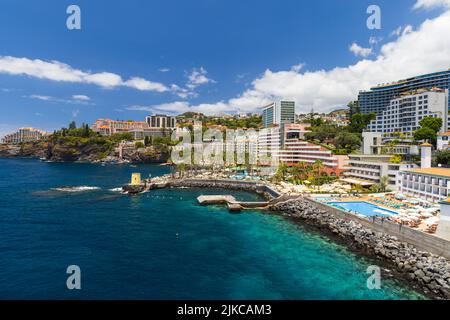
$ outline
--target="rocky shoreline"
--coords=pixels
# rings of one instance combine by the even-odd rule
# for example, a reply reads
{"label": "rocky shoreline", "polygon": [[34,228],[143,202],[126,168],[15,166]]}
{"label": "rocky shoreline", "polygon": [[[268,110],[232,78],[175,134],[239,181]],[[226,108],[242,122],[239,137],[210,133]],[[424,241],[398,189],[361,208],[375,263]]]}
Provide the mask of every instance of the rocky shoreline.
{"label": "rocky shoreline", "polygon": [[149,163],[159,164],[167,162],[167,155],[154,152],[148,152],[148,148],[136,149],[125,149],[121,159],[115,150],[109,151],[103,149],[101,145],[95,145],[77,146],[54,144],[43,141],[38,141],[21,144],[23,145],[0,145],[0,158],[33,158],[40,159],[51,162],[64,162],[87,163],[108,163],[112,164],[133,163]]}
{"label": "rocky shoreline", "polygon": [[376,257],[394,268],[397,273],[410,283],[416,285],[423,293],[429,297],[439,299],[450,299],[450,262],[445,258],[426,252],[419,251],[415,247],[404,242],[400,242],[396,237],[381,233],[372,231],[353,221],[346,221],[335,216],[315,206],[310,201],[300,198],[276,204],[271,208],[274,212],[282,216],[314,226],[326,232],[331,233],[344,241],[355,249],[368,255]]}

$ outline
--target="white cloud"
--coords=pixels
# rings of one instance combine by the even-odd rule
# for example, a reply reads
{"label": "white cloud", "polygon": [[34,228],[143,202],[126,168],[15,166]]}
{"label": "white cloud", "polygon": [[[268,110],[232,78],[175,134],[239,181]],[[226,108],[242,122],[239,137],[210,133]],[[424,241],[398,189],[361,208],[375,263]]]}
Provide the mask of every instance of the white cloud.
{"label": "white cloud", "polygon": [[153,82],[137,77],[133,77],[125,82],[120,75],[108,72],[104,72],[94,73],[72,68],[70,65],[57,61],[46,61],[38,59],[19,58],[10,56],[0,56],[0,73],[4,73],[12,75],[25,75],[31,77],[55,81],[92,84],[105,88],[113,88],[121,86],[129,87],[144,91],[152,91],[163,92],[169,89],[162,84],[157,82]]}
{"label": "white cloud", "polygon": [[84,95],[73,95],[71,98],[67,99],[50,96],[44,95],[33,94],[29,96],[24,96],[25,98],[29,98],[44,101],[58,103],[72,104],[85,105],[94,105],[94,104],[90,102],[90,98],[88,96]]}
{"label": "white cloud", "polygon": [[304,63],[300,63],[291,67],[291,71],[299,73],[302,68],[303,68],[305,64]]}
{"label": "white cloud", "polygon": [[171,70],[168,68],[160,68],[159,71],[163,73],[169,72]]}
{"label": "white cloud", "polygon": [[401,35],[402,27],[403,26],[400,26],[398,27],[390,33],[390,36],[397,36],[397,37]]}
{"label": "white cloud", "polygon": [[168,91],[168,88],[164,85],[160,83],[154,82],[149,81],[142,78],[136,77],[133,78],[125,82],[124,85],[133,88],[143,91],[152,91],[163,92]]}
{"label": "white cloud", "polygon": [[72,95],[72,99],[74,100],[89,101],[91,100],[88,96],[84,95]]}
{"label": "white cloud", "polygon": [[444,7],[449,8],[450,6],[450,0],[417,0],[417,1],[414,6],[413,9],[428,9],[440,7]]}
{"label": "white cloud", "polygon": [[377,45],[383,41],[383,39],[384,38],[380,37],[371,36],[369,39],[369,44],[372,46]]}
{"label": "white cloud", "polygon": [[223,111],[234,112],[238,111],[247,112],[253,112],[257,111],[268,102],[278,99],[291,99],[296,101],[298,111],[308,112],[313,106],[316,111],[328,111],[345,105],[349,102],[356,99],[360,90],[366,90],[377,84],[395,81],[418,75],[450,69],[450,40],[445,36],[450,28],[450,10],[435,18],[425,20],[418,28],[406,27],[398,38],[381,46],[379,55],[371,59],[363,59],[352,65],[325,70],[298,72],[292,70],[275,72],[269,69],[265,71],[263,75],[252,82],[252,87],[233,99],[210,104],[191,105],[178,103],[174,104],[161,105],[158,107],[174,110],[180,109],[185,110],[216,113]]}
{"label": "white cloud", "polygon": [[194,68],[190,74],[188,76],[188,83],[185,85],[192,90],[201,85],[204,85],[210,83],[215,83],[215,81],[207,77],[207,72],[202,66],[198,69]]}
{"label": "white cloud", "polygon": [[405,35],[413,31],[414,30],[413,26],[409,25],[404,25],[406,26],[400,26],[390,33],[390,36],[396,36],[398,37],[402,35]]}
{"label": "white cloud", "polygon": [[360,46],[356,43],[354,42],[349,48],[350,51],[355,54],[355,56],[367,57],[373,54],[372,48],[364,48]]}
{"label": "white cloud", "polygon": [[46,101],[54,100],[56,98],[54,98],[50,96],[38,95],[34,94],[30,96],[30,98],[35,99]]}

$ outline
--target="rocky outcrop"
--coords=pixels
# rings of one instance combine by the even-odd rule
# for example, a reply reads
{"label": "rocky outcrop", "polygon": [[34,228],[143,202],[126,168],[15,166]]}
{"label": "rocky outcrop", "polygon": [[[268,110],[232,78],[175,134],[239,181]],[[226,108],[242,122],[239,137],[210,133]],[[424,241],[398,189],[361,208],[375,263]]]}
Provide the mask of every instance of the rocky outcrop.
{"label": "rocky outcrop", "polygon": [[346,221],[317,207],[311,201],[300,198],[296,200],[292,200],[274,205],[272,209],[284,216],[296,219],[300,219],[318,227],[325,229],[346,240],[351,245],[370,254],[383,259],[395,267],[397,271],[403,274],[406,278],[420,286],[425,293],[429,293],[434,296],[446,299],[450,299],[450,262],[444,258],[430,253],[417,250],[414,246],[404,242],[400,242],[396,237],[381,233],[365,228],[360,224],[353,221]]}
{"label": "rocky outcrop", "polygon": [[162,163],[167,162],[168,154],[158,152],[151,147],[138,149],[130,148],[124,150],[122,159],[119,158],[116,149],[108,145],[94,142],[82,143],[57,143],[41,141],[31,142],[18,145],[0,145],[0,157],[10,158],[19,157],[42,158],[50,161],[61,162],[118,162],[147,163]]}

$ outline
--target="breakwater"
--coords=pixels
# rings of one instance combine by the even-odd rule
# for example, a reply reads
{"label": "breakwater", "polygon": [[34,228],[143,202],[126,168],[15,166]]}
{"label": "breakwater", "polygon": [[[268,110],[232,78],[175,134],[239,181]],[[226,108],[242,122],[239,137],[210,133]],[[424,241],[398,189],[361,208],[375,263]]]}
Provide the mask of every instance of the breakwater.
{"label": "breakwater", "polygon": [[123,190],[131,194],[135,194],[155,189],[160,189],[173,187],[174,188],[213,188],[240,191],[246,191],[258,193],[263,196],[268,200],[272,200],[280,197],[282,195],[275,190],[264,184],[250,181],[222,180],[208,179],[168,179],[163,182],[153,183],[147,180],[143,183],[139,185],[133,185],[129,184],[122,186]]}
{"label": "breakwater", "polygon": [[400,240],[395,236],[385,233],[375,231],[356,220],[343,216],[336,215],[331,211],[320,206],[311,200],[304,198],[300,198],[295,200],[290,200],[276,204],[271,208],[283,216],[298,219],[320,228],[331,232],[341,238],[346,240],[359,250],[380,258],[394,266],[397,271],[405,276],[405,278],[419,285],[424,292],[439,298],[450,299],[450,262],[444,257],[425,251],[418,250],[415,246]]}

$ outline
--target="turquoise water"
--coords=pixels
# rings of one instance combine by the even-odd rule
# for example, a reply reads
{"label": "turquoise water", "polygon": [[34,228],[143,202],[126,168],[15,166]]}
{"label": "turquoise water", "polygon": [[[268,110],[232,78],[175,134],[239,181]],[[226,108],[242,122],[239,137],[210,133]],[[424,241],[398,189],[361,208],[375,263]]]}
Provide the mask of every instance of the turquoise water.
{"label": "turquoise water", "polygon": [[[0,159],[0,274],[0,299],[297,299],[415,299],[421,296],[390,280],[382,281],[382,290],[369,290],[366,286],[366,269],[372,262],[357,256],[344,247],[281,218],[250,210],[242,214],[231,214],[223,207],[204,207],[196,205],[196,196],[203,194],[231,193],[229,191],[177,189],[155,191],[137,196],[127,196],[110,190],[128,181],[132,172],[157,175],[168,171],[166,167],[143,165],[137,167],[78,164],[45,163],[34,160],[14,160]],[[66,285],[66,267],[74,264],[81,268],[81,290],[67,290]],[[101,189],[75,193],[60,192],[51,189],[63,186],[83,186],[95,186]],[[249,193],[232,192],[238,199],[257,200],[257,196]]]}
{"label": "turquoise water", "polygon": [[376,216],[385,216],[383,217],[399,214],[395,212],[378,206],[367,202],[329,202],[328,204],[347,211],[356,212],[369,217]]}

